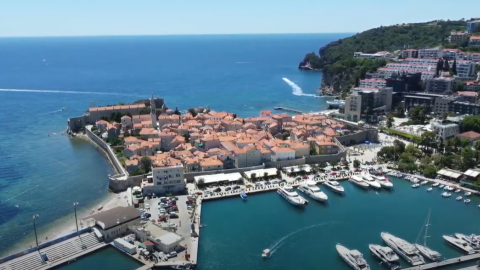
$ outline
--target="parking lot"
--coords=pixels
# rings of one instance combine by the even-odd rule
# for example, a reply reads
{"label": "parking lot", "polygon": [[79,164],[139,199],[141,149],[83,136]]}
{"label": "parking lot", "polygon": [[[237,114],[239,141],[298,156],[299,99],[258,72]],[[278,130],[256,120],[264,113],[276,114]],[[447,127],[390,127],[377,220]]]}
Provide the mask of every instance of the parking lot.
{"label": "parking lot", "polygon": [[[188,207],[186,203],[188,199],[186,194],[185,195],[177,196],[176,205],[178,210],[174,211],[179,216],[175,218],[171,218],[166,215],[166,221],[162,222],[157,222],[160,216],[165,216],[160,214],[159,202],[162,200],[159,197],[155,198],[145,199],[144,205],[143,205],[146,213],[150,213],[151,215],[147,222],[149,226],[158,226],[152,224],[170,224],[172,227],[172,231],[184,238],[180,245],[189,249],[191,244],[191,225],[190,219],[191,211],[186,207]],[[185,261],[184,251],[178,253],[178,257],[170,258],[169,261]]]}

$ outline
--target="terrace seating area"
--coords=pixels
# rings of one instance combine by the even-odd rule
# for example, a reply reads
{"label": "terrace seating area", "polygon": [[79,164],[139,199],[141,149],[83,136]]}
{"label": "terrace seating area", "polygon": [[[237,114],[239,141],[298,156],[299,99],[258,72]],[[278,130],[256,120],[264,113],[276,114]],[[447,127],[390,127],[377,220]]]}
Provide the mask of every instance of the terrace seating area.
{"label": "terrace seating area", "polygon": [[47,262],[43,262],[42,258],[38,252],[34,252],[0,265],[0,270],[33,270],[42,268],[58,261],[75,255],[83,251],[97,246],[102,244],[93,232],[84,234],[79,237],[74,237],[65,241],[53,245],[40,250],[40,253],[46,257]]}

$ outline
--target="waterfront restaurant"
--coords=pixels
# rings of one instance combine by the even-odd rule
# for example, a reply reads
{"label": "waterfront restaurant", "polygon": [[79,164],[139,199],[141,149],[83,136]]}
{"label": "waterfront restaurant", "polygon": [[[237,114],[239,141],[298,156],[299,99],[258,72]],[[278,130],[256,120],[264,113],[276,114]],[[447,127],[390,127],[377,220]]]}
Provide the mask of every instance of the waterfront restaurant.
{"label": "waterfront restaurant", "polygon": [[475,184],[479,179],[480,173],[480,169],[470,169],[463,173],[463,176],[461,181],[460,179],[460,184],[466,186],[470,188],[478,189],[478,188]]}
{"label": "waterfront restaurant", "polygon": [[255,174],[256,178],[261,178],[265,177],[265,175],[269,178],[273,178],[277,177],[277,169],[275,168],[268,168],[266,169],[262,169],[252,170],[244,172],[247,177],[250,178],[252,174]]}
{"label": "waterfront restaurant", "polygon": [[206,175],[200,176],[195,176],[194,179],[195,184],[198,186],[200,180],[203,180],[203,185],[205,185],[218,184],[223,182],[227,182],[231,184],[243,179],[242,175],[240,173],[236,172],[237,173],[221,174]]}
{"label": "waterfront restaurant", "polygon": [[448,180],[454,180],[458,182],[459,181],[461,176],[462,176],[462,172],[460,172],[455,170],[447,169],[441,169],[441,170],[437,172],[437,174],[447,179]]}

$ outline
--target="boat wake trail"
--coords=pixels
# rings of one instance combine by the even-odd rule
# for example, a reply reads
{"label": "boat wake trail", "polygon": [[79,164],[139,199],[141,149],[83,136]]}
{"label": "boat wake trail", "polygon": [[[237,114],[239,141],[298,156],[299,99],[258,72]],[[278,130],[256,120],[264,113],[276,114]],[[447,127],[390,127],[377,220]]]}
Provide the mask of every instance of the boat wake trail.
{"label": "boat wake trail", "polygon": [[63,109],[58,109],[60,110],[56,110],[49,112],[41,114],[38,115],[46,115],[58,113],[64,111]]}
{"label": "boat wake trail", "polygon": [[136,95],[117,93],[107,93],[99,92],[83,91],[53,90],[47,90],[27,89],[0,89],[0,92],[18,92],[39,93],[49,93],[70,94],[79,94],[100,95],[106,95],[127,96],[138,96],[140,95]]}
{"label": "boat wake trail", "polygon": [[32,190],[38,187],[38,185],[35,186],[16,195],[5,200],[0,202],[0,204],[2,204],[15,198],[30,191],[31,190]]}
{"label": "boat wake trail", "polygon": [[305,96],[314,97],[317,95],[313,94],[309,94],[303,93],[302,89],[298,85],[291,81],[287,78],[282,78],[282,80],[286,82],[291,88],[292,86],[292,94],[298,96]]}
{"label": "boat wake trail", "polygon": [[270,256],[274,254],[285,242],[288,238],[305,230],[311,229],[313,228],[331,224],[333,224],[338,223],[334,221],[332,222],[326,222],[318,224],[308,226],[297,230],[281,238],[272,245],[269,249],[271,250],[271,254]]}

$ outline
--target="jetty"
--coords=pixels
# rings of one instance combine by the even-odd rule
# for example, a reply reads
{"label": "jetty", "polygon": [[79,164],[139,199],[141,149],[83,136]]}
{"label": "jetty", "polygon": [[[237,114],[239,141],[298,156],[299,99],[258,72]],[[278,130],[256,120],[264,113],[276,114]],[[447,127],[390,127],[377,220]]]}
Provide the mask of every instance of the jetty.
{"label": "jetty", "polygon": [[284,111],[291,112],[299,114],[304,114],[304,112],[302,112],[302,111],[289,108],[283,107],[274,107],[274,110],[280,110]]}
{"label": "jetty", "polygon": [[435,262],[418,266],[403,269],[406,270],[420,270],[433,269],[446,266],[453,265],[473,260],[478,259],[480,258],[480,253],[474,253],[476,254],[467,255],[459,257],[453,258],[438,262]]}

